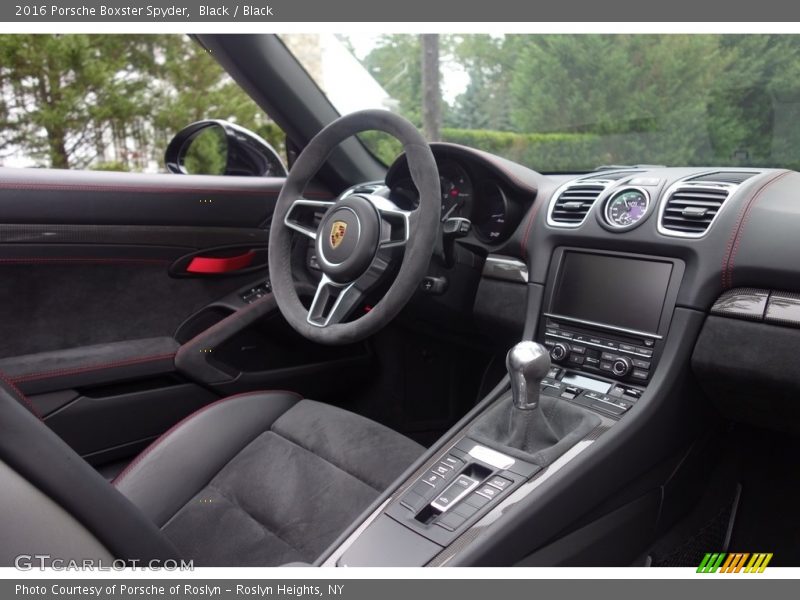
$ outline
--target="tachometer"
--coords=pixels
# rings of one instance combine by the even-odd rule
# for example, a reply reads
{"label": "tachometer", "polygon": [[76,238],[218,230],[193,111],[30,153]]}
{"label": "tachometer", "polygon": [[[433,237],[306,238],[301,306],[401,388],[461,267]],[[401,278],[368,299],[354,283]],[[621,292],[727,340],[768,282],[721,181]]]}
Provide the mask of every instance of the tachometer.
{"label": "tachometer", "polygon": [[454,161],[447,161],[439,164],[439,171],[442,199],[442,220],[452,217],[468,217],[472,202],[473,192],[472,183],[465,169]]}
{"label": "tachometer", "polygon": [[605,214],[606,222],[613,227],[618,228],[629,228],[635,225],[646,215],[649,205],[649,196],[645,191],[638,188],[628,188],[615,192],[607,201],[605,207]]}

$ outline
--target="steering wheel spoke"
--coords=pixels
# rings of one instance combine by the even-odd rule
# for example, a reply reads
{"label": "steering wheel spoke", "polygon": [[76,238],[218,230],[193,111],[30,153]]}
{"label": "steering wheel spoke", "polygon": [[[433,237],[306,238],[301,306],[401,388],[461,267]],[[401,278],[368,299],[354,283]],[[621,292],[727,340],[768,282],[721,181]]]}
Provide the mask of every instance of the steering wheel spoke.
{"label": "steering wheel spoke", "polygon": [[317,327],[323,327],[340,322],[350,314],[363,296],[356,286],[354,282],[347,284],[338,284],[332,281],[327,275],[323,274],[317,288],[309,310],[307,319],[308,323]]}
{"label": "steering wheel spoke", "polygon": [[303,198],[298,198],[292,202],[284,218],[284,225],[289,228],[306,236],[313,240],[317,239],[317,228],[303,223],[300,219],[302,210],[313,211],[323,208],[325,212],[334,205],[334,201],[311,200]]}
{"label": "steering wheel spoke", "polygon": [[391,201],[385,197],[373,194],[362,194],[362,196],[374,206],[380,216],[381,228],[379,243],[380,249],[404,246],[408,243],[413,225],[411,221],[414,217],[414,211],[404,210],[398,207]]}
{"label": "steering wheel spoke", "polygon": [[377,208],[381,218],[382,226],[381,236],[379,244],[379,248],[392,248],[405,246],[408,242],[410,234],[412,213],[398,208]]}
{"label": "steering wheel spoke", "polygon": [[367,271],[354,281],[347,283],[338,283],[334,281],[324,273],[317,286],[315,294],[308,312],[307,322],[317,327],[324,327],[340,323],[352,314],[363,302],[368,292],[378,283],[389,266],[389,260],[377,255]]}

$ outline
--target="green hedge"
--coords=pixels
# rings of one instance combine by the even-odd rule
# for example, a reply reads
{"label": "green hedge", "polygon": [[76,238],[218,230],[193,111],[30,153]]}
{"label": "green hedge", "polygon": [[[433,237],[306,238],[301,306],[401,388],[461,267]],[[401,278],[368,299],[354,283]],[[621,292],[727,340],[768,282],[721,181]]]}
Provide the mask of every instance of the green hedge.
{"label": "green hedge", "polygon": [[485,130],[446,129],[441,132],[443,141],[455,143],[479,149],[501,156],[543,172],[573,170],[610,162],[610,157],[604,147],[602,136],[591,134],[556,133],[524,134]]}
{"label": "green hedge", "polygon": [[[562,171],[591,168],[598,165],[627,161],[641,162],[646,154],[642,142],[622,144],[612,139],[620,136],[603,136],[592,134],[555,133],[527,134],[486,130],[474,130],[446,128],[442,130],[442,141],[460,144],[501,156],[543,172]],[[362,140],[385,164],[390,164],[401,151],[400,143],[383,133],[370,131],[360,134]]]}
{"label": "green hedge", "polygon": [[[445,128],[442,132],[442,140],[475,148],[504,157],[541,172],[563,172],[589,170],[601,165],[646,163],[673,166],[745,166],[732,157],[719,155],[705,132],[696,130],[639,132],[603,135],[587,133],[544,133],[522,134],[510,132]],[[779,165],[800,171],[800,157],[793,151],[795,143],[779,144],[780,138],[775,138],[770,157],[749,157],[746,166],[762,166]],[[360,134],[361,139],[385,164],[391,164],[401,151],[400,143],[382,132],[371,131]]]}

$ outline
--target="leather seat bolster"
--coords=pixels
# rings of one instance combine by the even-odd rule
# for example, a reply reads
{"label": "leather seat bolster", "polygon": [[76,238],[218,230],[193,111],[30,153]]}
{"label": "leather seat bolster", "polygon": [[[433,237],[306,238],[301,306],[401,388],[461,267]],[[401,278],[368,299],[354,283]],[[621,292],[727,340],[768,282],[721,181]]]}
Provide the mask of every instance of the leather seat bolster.
{"label": "leather seat bolster", "polygon": [[113,482],[117,489],[160,528],[220,471],[226,464],[259,435],[270,428],[277,419],[301,400],[300,396],[292,392],[269,391],[244,393],[219,400],[190,415],[170,429],[140,454]]}

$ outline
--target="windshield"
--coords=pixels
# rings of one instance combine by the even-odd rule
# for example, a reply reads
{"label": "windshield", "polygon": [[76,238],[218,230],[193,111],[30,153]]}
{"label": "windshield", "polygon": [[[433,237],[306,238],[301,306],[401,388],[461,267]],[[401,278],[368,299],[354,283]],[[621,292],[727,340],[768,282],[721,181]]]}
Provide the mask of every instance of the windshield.
{"label": "windshield", "polygon": [[[543,172],[575,172],[592,170],[603,165],[626,164],[800,167],[800,36],[790,35],[349,35],[313,34],[280,36],[342,115],[363,108],[385,108],[400,113],[422,128],[429,140],[459,143],[497,154]],[[382,135],[370,133],[361,138],[386,164],[394,159],[399,149]]]}

